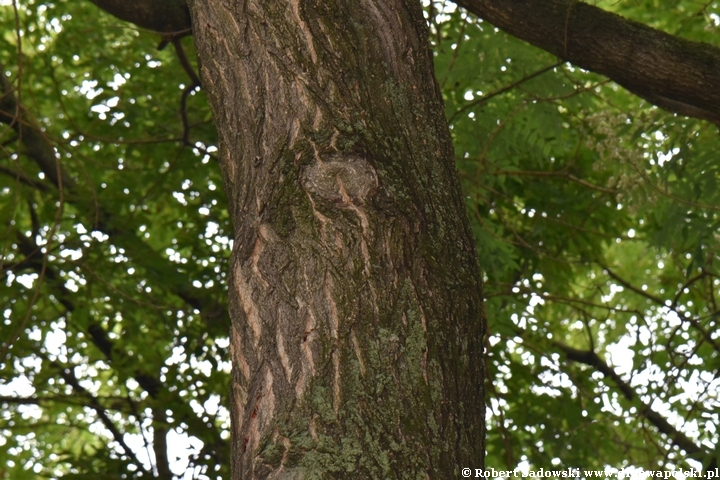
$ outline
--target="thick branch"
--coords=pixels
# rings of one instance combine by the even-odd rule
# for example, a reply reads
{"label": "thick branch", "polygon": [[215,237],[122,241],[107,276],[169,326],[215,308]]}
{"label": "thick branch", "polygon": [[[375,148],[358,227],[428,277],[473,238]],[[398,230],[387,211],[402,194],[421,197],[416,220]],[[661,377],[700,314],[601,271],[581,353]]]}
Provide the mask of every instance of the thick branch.
{"label": "thick branch", "polygon": [[671,35],[575,0],[456,0],[455,3],[506,32],[580,67],[606,76],[635,94],[666,110],[687,116],[704,119],[720,124],[720,49],[706,43],[694,42]]}
{"label": "thick branch", "polygon": [[191,24],[189,10],[185,0],[136,0],[132,1],[122,0],[90,0],[98,7],[116,17],[147,29],[162,33],[184,34],[190,32]]}

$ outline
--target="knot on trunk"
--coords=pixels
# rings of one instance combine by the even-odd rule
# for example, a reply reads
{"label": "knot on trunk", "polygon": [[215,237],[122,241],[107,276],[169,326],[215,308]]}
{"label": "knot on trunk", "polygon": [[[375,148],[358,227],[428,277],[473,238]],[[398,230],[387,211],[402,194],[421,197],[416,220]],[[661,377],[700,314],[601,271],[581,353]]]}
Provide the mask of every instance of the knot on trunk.
{"label": "knot on trunk", "polygon": [[322,199],[340,205],[363,204],[376,192],[378,185],[378,180],[376,172],[372,165],[364,158],[355,154],[342,154],[338,153],[326,156],[303,168],[300,174],[300,181],[302,186],[312,197]]}

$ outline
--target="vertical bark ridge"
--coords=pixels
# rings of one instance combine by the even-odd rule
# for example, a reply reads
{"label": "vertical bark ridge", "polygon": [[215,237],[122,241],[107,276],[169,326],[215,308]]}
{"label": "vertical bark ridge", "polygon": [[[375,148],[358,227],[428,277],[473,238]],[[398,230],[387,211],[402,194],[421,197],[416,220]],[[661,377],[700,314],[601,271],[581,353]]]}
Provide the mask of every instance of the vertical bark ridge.
{"label": "vertical bark ridge", "polygon": [[432,66],[425,25],[418,2],[409,0],[261,0],[195,0],[191,5],[203,81],[218,125],[220,156],[235,229],[230,296],[233,373],[233,478],[440,478],[458,475],[460,467],[481,465],[483,452],[482,337],[484,330],[478,267],[454,164],[452,147]]}

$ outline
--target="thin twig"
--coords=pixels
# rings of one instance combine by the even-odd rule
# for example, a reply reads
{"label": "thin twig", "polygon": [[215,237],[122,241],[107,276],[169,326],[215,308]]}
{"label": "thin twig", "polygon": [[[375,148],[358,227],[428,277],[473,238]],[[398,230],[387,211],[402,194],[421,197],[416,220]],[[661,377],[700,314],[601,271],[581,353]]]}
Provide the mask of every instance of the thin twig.
{"label": "thin twig", "polygon": [[495,175],[524,176],[534,176],[557,177],[567,178],[572,181],[580,184],[584,186],[601,192],[616,195],[619,191],[612,189],[603,187],[593,184],[564,171],[520,171],[502,170],[490,172]]}
{"label": "thin twig", "polygon": [[479,104],[484,103],[496,96],[500,95],[517,87],[518,86],[559,66],[564,62],[560,61],[545,67],[501,88],[470,102],[454,112],[447,121],[451,124],[456,117],[465,111]]}

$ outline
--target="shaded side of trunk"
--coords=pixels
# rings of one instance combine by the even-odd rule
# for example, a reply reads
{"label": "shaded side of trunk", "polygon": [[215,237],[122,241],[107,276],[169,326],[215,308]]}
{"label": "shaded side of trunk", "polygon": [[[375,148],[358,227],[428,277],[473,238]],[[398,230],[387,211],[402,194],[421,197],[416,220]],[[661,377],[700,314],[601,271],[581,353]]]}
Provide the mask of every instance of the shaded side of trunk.
{"label": "shaded side of trunk", "polygon": [[233,478],[446,478],[457,476],[461,467],[480,467],[484,450],[484,423],[482,338],[484,331],[480,280],[472,238],[454,164],[452,147],[433,70],[422,11],[416,0],[261,0],[196,0],[190,5],[204,82],[219,131],[221,160],[235,230],[230,296],[233,375]]}

